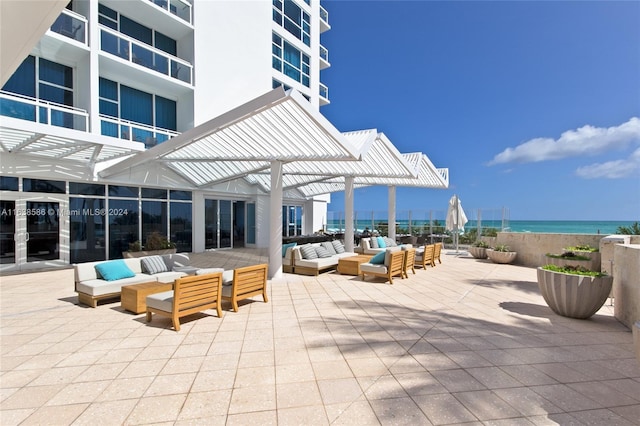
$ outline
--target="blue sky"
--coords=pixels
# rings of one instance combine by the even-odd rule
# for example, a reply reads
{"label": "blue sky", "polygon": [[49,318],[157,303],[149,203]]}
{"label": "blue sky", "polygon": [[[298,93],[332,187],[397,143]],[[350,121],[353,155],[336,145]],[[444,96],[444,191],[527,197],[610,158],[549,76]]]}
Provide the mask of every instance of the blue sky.
{"label": "blue sky", "polygon": [[[321,43],[328,48],[331,67],[321,72],[321,81],[328,86],[331,103],[320,110],[340,131],[374,128],[386,134],[401,152],[425,152],[437,167],[449,167],[450,189],[397,188],[397,211],[428,209],[445,211],[450,196],[458,194],[466,210],[509,208],[511,220],[640,220],[640,1],[499,2],[371,1],[323,1],[332,29],[322,34]],[[387,211],[387,189],[382,186],[356,190],[356,211]],[[341,211],[345,208],[343,193],[334,194],[328,210]]]}

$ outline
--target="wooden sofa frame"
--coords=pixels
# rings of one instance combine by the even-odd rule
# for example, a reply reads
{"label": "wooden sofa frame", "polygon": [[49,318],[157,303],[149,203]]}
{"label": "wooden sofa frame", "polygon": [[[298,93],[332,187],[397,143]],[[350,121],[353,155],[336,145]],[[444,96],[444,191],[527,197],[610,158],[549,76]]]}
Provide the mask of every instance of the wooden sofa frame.
{"label": "wooden sofa frame", "polygon": [[173,302],[172,311],[170,312],[147,306],[146,317],[147,322],[151,322],[152,312],[172,319],[173,326],[176,331],[180,331],[180,318],[189,315],[209,309],[216,309],[218,317],[222,317],[222,313],[220,301],[222,290],[222,272],[208,274],[183,277],[175,280],[173,295]]}

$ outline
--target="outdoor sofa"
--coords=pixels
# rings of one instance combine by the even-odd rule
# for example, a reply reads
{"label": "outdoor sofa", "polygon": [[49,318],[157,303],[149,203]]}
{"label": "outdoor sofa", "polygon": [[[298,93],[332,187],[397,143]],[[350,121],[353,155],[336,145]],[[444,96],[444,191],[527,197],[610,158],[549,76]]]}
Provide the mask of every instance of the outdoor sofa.
{"label": "outdoor sofa", "polygon": [[190,260],[188,254],[180,253],[154,256],[82,263],[74,264],[75,286],[79,302],[95,308],[99,300],[111,298],[120,296],[122,286],[151,282],[172,283],[177,279],[196,272],[197,268],[190,267]]}
{"label": "outdoor sofa", "polygon": [[364,254],[369,254],[374,255],[381,252],[384,252],[386,248],[393,247],[398,247],[397,243],[392,239],[388,237],[378,237],[374,236],[372,237],[366,237],[360,239],[360,246],[358,251]]}
{"label": "outdoor sofa", "polygon": [[356,255],[356,253],[350,252],[346,252],[344,246],[341,241],[337,240],[324,242],[299,245],[292,247],[288,247],[283,258],[283,268],[287,273],[287,269],[296,274],[309,275],[317,275],[322,272],[336,269],[339,259]]}

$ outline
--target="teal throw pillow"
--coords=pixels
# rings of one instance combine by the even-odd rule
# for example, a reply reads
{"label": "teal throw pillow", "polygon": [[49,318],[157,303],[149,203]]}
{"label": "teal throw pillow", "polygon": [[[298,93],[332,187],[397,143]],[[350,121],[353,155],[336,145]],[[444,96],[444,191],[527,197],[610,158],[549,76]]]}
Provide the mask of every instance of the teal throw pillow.
{"label": "teal throw pillow", "polygon": [[373,257],[369,262],[369,263],[374,264],[384,264],[385,256],[385,252],[383,251],[384,252],[380,252]]}
{"label": "teal throw pillow", "polygon": [[286,254],[287,247],[288,248],[292,247],[291,248],[296,246],[297,244],[296,242],[292,242],[292,243],[283,244],[282,247],[282,256],[283,258]]}
{"label": "teal throw pillow", "polygon": [[378,235],[377,240],[379,248],[386,248],[387,246],[387,245],[383,237],[379,236]]}
{"label": "teal throw pillow", "polygon": [[112,281],[121,279],[134,277],[135,273],[131,270],[123,260],[114,260],[95,265],[95,268],[100,276],[107,281]]}

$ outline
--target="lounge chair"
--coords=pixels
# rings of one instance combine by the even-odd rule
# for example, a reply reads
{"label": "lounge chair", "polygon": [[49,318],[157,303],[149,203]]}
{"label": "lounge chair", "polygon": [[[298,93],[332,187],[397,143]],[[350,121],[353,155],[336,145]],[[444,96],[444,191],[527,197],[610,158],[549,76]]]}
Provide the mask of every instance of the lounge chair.
{"label": "lounge chair", "polygon": [[264,302],[268,303],[267,290],[267,282],[268,264],[260,264],[246,267],[238,268],[234,270],[233,282],[231,286],[226,285],[222,287],[222,299],[231,302],[234,312],[238,312],[238,301],[258,295],[262,295]]}
{"label": "lounge chair", "polygon": [[411,269],[414,275],[416,274],[414,265],[415,265],[416,252],[416,248],[409,248],[405,250],[404,249],[405,253],[403,265],[403,274],[405,278],[408,278],[408,270]]}
{"label": "lounge chair", "polygon": [[440,243],[435,243],[434,256],[434,262],[433,266],[435,266],[435,259],[437,259],[440,264],[442,263],[441,261],[440,254],[441,256],[442,246],[443,246],[442,242],[438,242]]}
{"label": "lounge chair", "polygon": [[222,317],[222,312],[220,304],[220,298],[222,294],[222,272],[212,273],[212,274],[189,276],[175,280],[174,286],[174,290],[154,294],[147,296],[146,301],[147,308],[146,315],[147,322],[151,322],[152,317],[152,313],[154,313],[171,318],[175,331],[180,331],[180,318],[188,315],[206,310],[215,308],[217,312],[218,317]]}
{"label": "lounge chair", "polygon": [[429,265],[434,268],[435,264],[434,257],[435,248],[435,244],[431,244],[425,246],[416,253],[416,265],[426,269],[426,266]]}
{"label": "lounge chair", "polygon": [[402,250],[398,247],[394,248],[386,249],[384,264],[380,264],[364,263],[360,265],[361,277],[363,281],[366,275],[371,275],[386,278],[393,285],[393,277],[396,276],[404,277],[403,267],[406,250]]}

